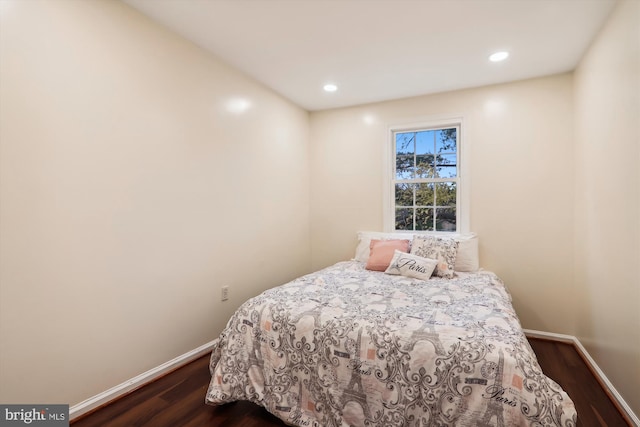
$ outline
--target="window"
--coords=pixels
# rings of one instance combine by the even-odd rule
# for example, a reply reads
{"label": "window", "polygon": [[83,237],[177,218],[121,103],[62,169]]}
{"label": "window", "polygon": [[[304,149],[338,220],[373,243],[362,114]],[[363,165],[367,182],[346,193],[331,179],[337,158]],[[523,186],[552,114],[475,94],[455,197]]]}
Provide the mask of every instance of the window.
{"label": "window", "polygon": [[402,231],[461,232],[461,207],[460,155],[461,123],[457,121],[452,124],[391,129],[392,160],[387,164],[390,171],[389,187],[389,195],[387,203],[387,229]]}

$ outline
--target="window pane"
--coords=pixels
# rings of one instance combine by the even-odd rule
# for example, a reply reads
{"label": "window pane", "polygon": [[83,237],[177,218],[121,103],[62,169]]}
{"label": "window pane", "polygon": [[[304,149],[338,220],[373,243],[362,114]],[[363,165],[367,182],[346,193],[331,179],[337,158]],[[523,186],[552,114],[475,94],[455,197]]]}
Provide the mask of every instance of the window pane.
{"label": "window pane", "polygon": [[396,208],[395,227],[396,230],[413,230],[413,208]]}
{"label": "window pane", "polygon": [[396,133],[396,154],[399,155],[405,154],[406,155],[414,155],[414,144],[415,132],[408,132],[406,133]]}
{"label": "window pane", "polygon": [[434,184],[426,183],[422,183],[417,185],[416,194],[416,206],[434,206]]}
{"label": "window pane", "polygon": [[457,158],[456,154],[441,154],[437,155],[435,160],[437,165],[448,166],[453,166],[453,167],[457,166]]}
{"label": "window pane", "polygon": [[448,182],[444,183],[436,183],[436,206],[456,206],[456,182]]}
{"label": "window pane", "polygon": [[436,131],[436,153],[449,152],[457,152],[457,132],[456,128],[449,128]]}
{"label": "window pane", "polygon": [[413,196],[415,184],[400,183],[395,185],[395,202],[397,206],[409,206],[409,207],[413,206]]}
{"label": "window pane", "polygon": [[446,208],[440,209],[439,207],[436,211],[436,231],[456,231],[456,208]]}
{"label": "window pane", "polygon": [[434,157],[431,153],[427,155],[418,155],[416,159],[416,178],[432,178],[435,176]]}
{"label": "window pane", "polygon": [[396,179],[413,179],[415,170],[414,164],[414,160],[413,156],[396,156]]}
{"label": "window pane", "polygon": [[444,167],[440,166],[438,167],[437,168],[437,177],[442,178],[452,178],[456,177],[457,172],[455,167],[450,167],[446,166]]}
{"label": "window pane", "polygon": [[436,176],[443,178],[449,178],[457,176],[457,156],[454,154],[446,154],[444,155],[438,155],[436,159],[437,166],[436,167]]}
{"label": "window pane", "polygon": [[435,131],[422,131],[416,133],[416,154],[420,155],[421,154],[434,154],[434,139]]}
{"label": "window pane", "polygon": [[437,177],[442,178],[455,178],[457,173],[457,171],[455,167],[444,166],[439,166],[435,169],[437,169],[436,173]]}
{"label": "window pane", "polygon": [[433,208],[416,208],[416,230],[426,230],[433,231]]}

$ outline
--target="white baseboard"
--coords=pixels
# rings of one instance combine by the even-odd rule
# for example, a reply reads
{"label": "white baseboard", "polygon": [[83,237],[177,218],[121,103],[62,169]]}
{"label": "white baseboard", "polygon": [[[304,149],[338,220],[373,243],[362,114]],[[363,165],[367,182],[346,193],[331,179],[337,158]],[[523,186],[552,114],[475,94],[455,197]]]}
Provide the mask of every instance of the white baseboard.
{"label": "white baseboard", "polygon": [[565,342],[573,344],[592,370],[598,377],[607,390],[625,412],[628,417],[635,425],[635,427],[640,427],[640,420],[613,385],[578,339],[577,337],[569,335],[551,333],[538,331],[534,330],[524,329],[525,335],[529,337]]}
{"label": "white baseboard", "polygon": [[96,395],[70,407],[69,415],[71,421],[90,411],[114,400],[188,363],[204,355],[212,350],[215,340],[214,340],[158,366],[97,395]]}

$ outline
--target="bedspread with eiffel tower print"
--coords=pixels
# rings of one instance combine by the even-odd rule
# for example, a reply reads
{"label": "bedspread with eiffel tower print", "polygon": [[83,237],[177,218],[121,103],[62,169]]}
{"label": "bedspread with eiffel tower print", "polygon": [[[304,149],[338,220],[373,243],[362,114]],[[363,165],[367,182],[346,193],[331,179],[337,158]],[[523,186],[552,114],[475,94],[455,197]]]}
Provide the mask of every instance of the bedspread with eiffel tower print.
{"label": "bedspread with eiffel tower print", "polygon": [[553,381],[543,374],[522,330],[505,286],[495,274],[487,272],[460,274],[452,279],[432,278],[426,281],[365,270],[361,262],[347,261],[305,276],[254,297],[238,308],[215,343],[210,362],[211,380],[205,401],[213,406],[244,399],[257,403],[290,425],[327,427],[374,426],[576,426],[577,417],[574,406],[568,395]]}

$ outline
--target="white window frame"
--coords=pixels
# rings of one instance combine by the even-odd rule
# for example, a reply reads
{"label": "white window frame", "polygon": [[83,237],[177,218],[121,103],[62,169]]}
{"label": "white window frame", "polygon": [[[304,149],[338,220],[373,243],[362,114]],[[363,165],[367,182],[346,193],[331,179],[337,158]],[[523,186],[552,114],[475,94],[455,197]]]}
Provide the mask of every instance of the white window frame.
{"label": "white window frame", "polygon": [[[383,169],[383,227],[385,232],[405,232],[411,234],[441,234],[445,235],[465,233],[470,232],[470,201],[469,192],[467,140],[463,116],[428,119],[407,123],[391,124],[388,129],[388,134],[384,146]],[[395,171],[395,157],[396,151],[394,134],[401,132],[408,132],[453,127],[458,128],[457,137],[457,154],[458,166],[456,182],[457,187],[456,200],[456,225],[457,229],[455,232],[441,231],[403,230],[395,230],[395,199],[394,195],[396,182]],[[452,179],[445,179],[445,181],[452,181]]]}

